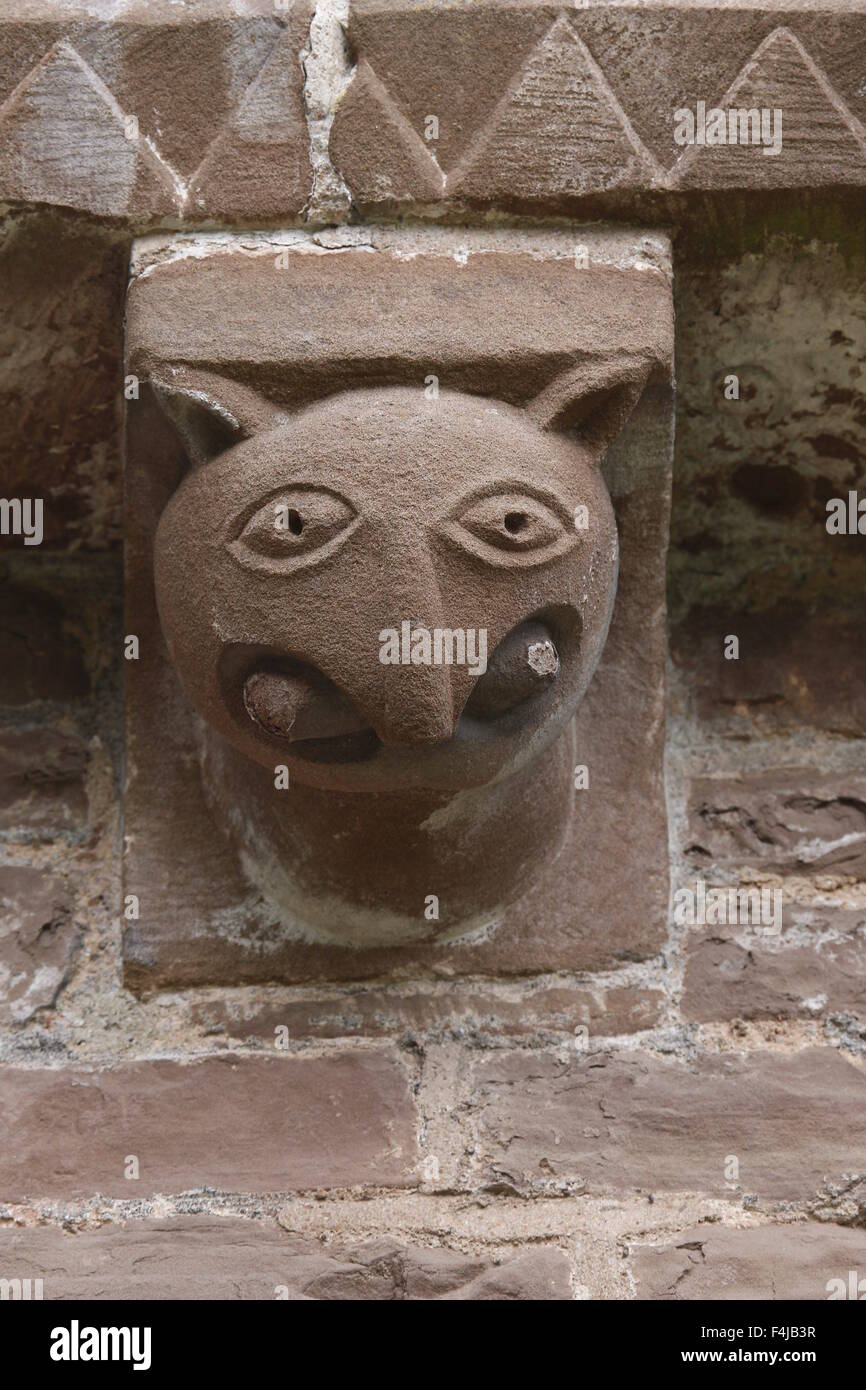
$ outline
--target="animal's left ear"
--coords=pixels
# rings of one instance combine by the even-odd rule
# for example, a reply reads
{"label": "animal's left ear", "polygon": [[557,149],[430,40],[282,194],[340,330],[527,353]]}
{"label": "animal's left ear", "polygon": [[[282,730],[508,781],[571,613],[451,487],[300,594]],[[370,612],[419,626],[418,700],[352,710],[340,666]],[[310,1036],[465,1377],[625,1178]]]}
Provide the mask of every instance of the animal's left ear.
{"label": "animal's left ear", "polygon": [[644,390],[655,363],[644,358],[624,358],[620,356],[613,360],[591,360],[568,369],[557,377],[526,406],[527,412],[543,430],[576,430],[599,459],[622,429]]}

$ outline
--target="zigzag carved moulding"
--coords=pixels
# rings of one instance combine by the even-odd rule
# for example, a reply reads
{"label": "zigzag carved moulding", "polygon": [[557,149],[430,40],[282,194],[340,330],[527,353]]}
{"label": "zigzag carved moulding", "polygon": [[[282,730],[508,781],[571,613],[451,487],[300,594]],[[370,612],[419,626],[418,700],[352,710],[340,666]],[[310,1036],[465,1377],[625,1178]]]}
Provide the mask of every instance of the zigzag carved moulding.
{"label": "zigzag carved moulding", "polygon": [[623,201],[641,194],[866,185],[866,8],[847,5],[722,7],[684,4],[574,6],[503,0],[437,6],[390,0],[355,0],[349,10],[343,72],[332,71],[324,95],[314,78],[313,5],[306,0],[283,12],[264,0],[241,17],[224,0],[201,0],[178,17],[176,8],[161,1],[128,5],[121,21],[67,4],[7,13],[0,22],[0,200],[71,207],[95,215],[144,221],[294,221],[309,211],[315,160],[360,208],[434,204],[568,209],[594,197]]}

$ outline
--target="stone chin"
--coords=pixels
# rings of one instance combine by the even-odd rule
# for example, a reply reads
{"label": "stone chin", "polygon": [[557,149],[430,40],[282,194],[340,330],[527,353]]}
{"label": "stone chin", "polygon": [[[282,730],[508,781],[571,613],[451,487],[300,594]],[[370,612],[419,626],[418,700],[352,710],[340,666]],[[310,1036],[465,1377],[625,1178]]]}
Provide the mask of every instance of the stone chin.
{"label": "stone chin", "polygon": [[375,790],[363,795],[338,789],[323,790],[292,780],[285,792],[274,788],[272,771],[238,755],[223,738],[203,724],[200,745],[203,790],[215,821],[233,842],[249,885],[291,940],[361,949],[483,941],[495,932],[508,905],[523,896],[549,862],[560,854],[572,815],[575,739],[568,735],[553,742],[522,776],[455,790]]}

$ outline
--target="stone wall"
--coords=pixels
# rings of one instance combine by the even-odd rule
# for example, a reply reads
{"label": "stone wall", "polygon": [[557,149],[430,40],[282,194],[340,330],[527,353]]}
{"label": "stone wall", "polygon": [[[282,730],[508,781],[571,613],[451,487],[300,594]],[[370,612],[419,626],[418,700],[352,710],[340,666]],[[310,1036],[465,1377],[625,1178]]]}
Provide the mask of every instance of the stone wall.
{"label": "stone wall", "polygon": [[[866,1269],[866,626],[863,535],[828,535],[826,502],[865,489],[863,440],[866,421],[866,84],[866,16],[855,5],[571,5],[498,0],[443,6],[372,0],[300,2],[79,4],[15,0],[0,18],[0,455],[0,494],[45,499],[43,544],[0,538],[0,1277],[44,1277],[46,1297],[402,1299],[825,1298],[828,1280]],[[667,788],[673,904],[662,949],[594,972],[521,970],[501,980],[462,967],[459,950],[387,979],[132,990],[123,979],[121,881],[124,702],[121,444],[123,307],[132,239],[152,231],[301,227],[326,241],[333,226],[399,222],[409,237],[434,224],[574,232],[596,221],[663,230],[674,242],[677,408],[668,592]],[[676,145],[673,112],[698,102],[783,110],[783,150]],[[781,891],[780,929],[678,921],[675,892],[696,882]],[[626,860],[636,808],[623,805],[618,851]],[[628,910],[638,924],[648,907],[639,890]],[[724,659],[728,636],[739,637],[739,660]]]}

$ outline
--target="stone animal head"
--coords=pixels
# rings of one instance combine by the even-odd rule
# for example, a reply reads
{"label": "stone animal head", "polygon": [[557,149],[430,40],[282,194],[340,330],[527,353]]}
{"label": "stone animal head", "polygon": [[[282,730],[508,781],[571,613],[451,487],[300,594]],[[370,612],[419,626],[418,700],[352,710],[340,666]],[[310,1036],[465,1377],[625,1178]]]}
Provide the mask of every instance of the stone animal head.
{"label": "stone animal head", "polygon": [[286,763],[294,780],[343,790],[460,789],[505,777],[551,742],[574,714],[598,663],[611,615],[617,578],[617,528],[599,461],[643,390],[649,367],[620,359],[573,370],[523,409],[481,396],[393,386],[346,391],[287,416],[249,388],[223,378],[166,370],[152,387],[184,440],[191,468],[164,509],[156,536],[156,589],[161,622],[181,682],[195,710],[243,754],[268,768]]}

